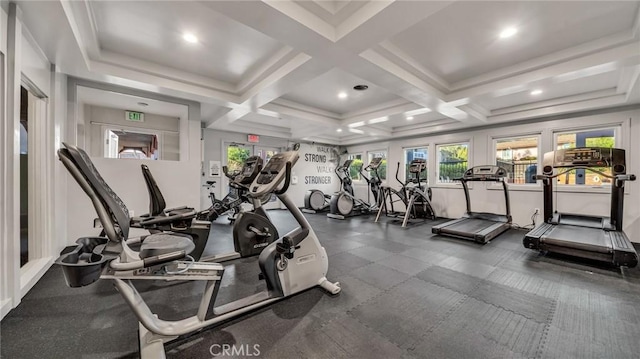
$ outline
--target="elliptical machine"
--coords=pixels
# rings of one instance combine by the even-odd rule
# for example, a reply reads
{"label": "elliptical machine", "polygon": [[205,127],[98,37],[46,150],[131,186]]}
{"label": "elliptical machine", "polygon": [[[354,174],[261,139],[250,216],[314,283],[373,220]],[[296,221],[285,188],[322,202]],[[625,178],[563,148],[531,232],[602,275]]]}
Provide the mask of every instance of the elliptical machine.
{"label": "elliptical machine", "polygon": [[[406,227],[411,219],[436,219],[435,213],[431,205],[431,201],[432,193],[426,182],[426,177],[421,179],[421,173],[426,172],[426,160],[422,159],[413,159],[410,163],[408,171],[412,177],[408,179],[404,182],[399,179],[399,174],[400,162],[398,162],[396,173],[396,180],[400,183],[401,187],[399,191],[387,186],[381,187],[381,200],[375,222],[378,222],[383,211],[387,217],[402,218],[402,227]],[[402,202],[405,208],[404,212],[394,210],[394,203],[398,202]],[[415,184],[410,187],[409,184]]]}
{"label": "elliptical machine", "polygon": [[[374,157],[366,167],[358,169],[362,178],[367,182],[370,192],[373,196],[376,208],[378,208],[380,204],[380,200],[383,198],[380,195],[380,190],[382,182],[378,170],[382,162],[383,158],[381,157]],[[369,177],[367,177],[363,171],[369,172]]]}
{"label": "elliptical machine", "polygon": [[[100,279],[111,280],[139,320],[139,338],[140,356],[144,359],[166,357],[164,344],[203,329],[216,325],[316,286],[320,286],[332,294],[338,294],[341,289],[339,284],[327,280],[328,261],[325,249],[321,246],[315,233],[293,201],[286,194],[291,179],[291,169],[298,159],[298,152],[294,150],[275,154],[250,186],[250,195],[255,198],[274,192],[300,225],[282,238],[266,247],[259,257],[260,272],[266,283],[266,290],[215,308],[215,302],[225,270],[220,263],[196,262],[188,259],[188,254],[195,248],[189,237],[166,233],[148,236],[143,240],[139,238],[128,238],[130,218],[126,206],[100,176],[86,152],[76,147],[62,143],[65,147],[58,151],[59,158],[80,186],[90,198],[105,229],[106,237],[80,238],[75,246],[66,247],[55,262],[62,267],[68,287],[86,286]],[[180,320],[163,320],[153,313],[133,284],[138,280],[191,281],[205,281],[205,287],[197,314]],[[133,244],[140,245],[139,251],[132,248]],[[282,189],[276,188],[284,182]]]}
{"label": "elliptical machine", "polygon": [[326,194],[320,190],[316,189],[312,189],[305,192],[304,203],[304,209],[301,210],[305,213],[309,213],[313,214],[323,212],[329,209],[330,203],[331,195]]}
{"label": "elliptical machine", "polygon": [[358,215],[369,214],[377,209],[376,204],[370,204],[355,197],[349,170],[352,160],[348,158],[342,165],[336,167],[335,172],[341,183],[341,191],[333,194],[330,201],[330,213],[327,214],[327,217],[337,219],[345,219],[352,216]]}

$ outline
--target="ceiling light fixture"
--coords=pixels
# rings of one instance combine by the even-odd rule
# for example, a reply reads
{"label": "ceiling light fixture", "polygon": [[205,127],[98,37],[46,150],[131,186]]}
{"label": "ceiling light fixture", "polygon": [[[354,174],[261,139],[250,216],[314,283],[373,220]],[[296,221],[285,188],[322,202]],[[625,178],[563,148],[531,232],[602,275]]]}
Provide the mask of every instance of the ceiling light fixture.
{"label": "ceiling light fixture", "polygon": [[346,99],[348,96],[349,95],[345,92],[342,92],[338,93],[338,98],[342,99]]}
{"label": "ceiling light fixture", "polygon": [[365,122],[363,121],[358,121],[360,122],[356,122],[354,123],[348,124],[348,127],[352,128],[364,126],[365,124]]}
{"label": "ceiling light fixture", "polygon": [[358,134],[362,134],[366,133],[362,130],[350,128],[349,131],[350,132]]}
{"label": "ceiling light fixture", "polygon": [[353,87],[353,89],[359,91],[363,91],[368,89],[368,85],[359,84],[361,85],[357,85]]}
{"label": "ceiling light fixture", "polygon": [[421,108],[414,110],[408,111],[403,114],[406,116],[414,116],[424,114],[431,112],[431,109],[424,107],[425,108]]}
{"label": "ceiling light fixture", "polygon": [[339,128],[335,131],[340,132],[342,132],[342,130],[343,129]]}
{"label": "ceiling light fixture", "polygon": [[414,119],[414,117],[412,116],[408,116],[407,118],[406,116],[406,120],[410,121]]}
{"label": "ceiling light fixture", "polygon": [[503,39],[508,38],[514,35],[518,32],[517,28],[513,27],[508,27],[501,32],[499,36]]}
{"label": "ceiling light fixture", "polygon": [[374,119],[369,120],[368,123],[371,124],[379,123],[388,121],[390,119],[386,116],[384,117],[382,117]]}
{"label": "ceiling light fixture", "polygon": [[140,106],[147,107],[145,106],[149,106],[149,104],[144,102],[138,102],[137,104]]}
{"label": "ceiling light fixture", "polygon": [[531,93],[529,94],[536,96],[534,95],[538,95],[542,93],[543,91],[539,89],[538,89],[531,91]]}
{"label": "ceiling light fixture", "polygon": [[199,40],[198,39],[194,34],[190,33],[185,33],[183,34],[183,38],[186,42],[193,43],[198,43]]}

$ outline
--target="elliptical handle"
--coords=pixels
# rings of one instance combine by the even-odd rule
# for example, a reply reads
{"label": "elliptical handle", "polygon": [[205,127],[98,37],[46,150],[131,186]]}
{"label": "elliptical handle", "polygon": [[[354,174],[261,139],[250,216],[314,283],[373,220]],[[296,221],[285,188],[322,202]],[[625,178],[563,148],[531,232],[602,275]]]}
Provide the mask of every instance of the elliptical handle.
{"label": "elliptical handle", "polygon": [[283,187],[279,190],[273,192],[277,195],[281,195],[285,193],[287,191],[290,184],[291,176],[292,165],[289,161],[286,163],[285,176],[285,181]]}
{"label": "elliptical handle", "polygon": [[400,161],[398,161],[397,164],[397,168],[395,176],[396,180],[400,183],[403,188],[406,186],[406,183],[401,181],[398,176],[399,176]]}

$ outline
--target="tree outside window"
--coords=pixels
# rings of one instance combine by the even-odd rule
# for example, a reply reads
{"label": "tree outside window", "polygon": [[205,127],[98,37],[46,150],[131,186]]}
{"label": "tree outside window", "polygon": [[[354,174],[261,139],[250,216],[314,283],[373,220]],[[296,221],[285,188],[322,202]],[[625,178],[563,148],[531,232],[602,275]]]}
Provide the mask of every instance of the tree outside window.
{"label": "tree outside window", "polygon": [[361,180],[361,177],[359,171],[363,166],[364,163],[362,158],[362,154],[350,154],[347,158],[352,160],[352,161],[350,169],[350,176],[352,180],[357,181]]}
{"label": "tree outside window", "polygon": [[468,167],[468,143],[458,143],[460,144],[439,145],[437,146],[438,168],[438,183],[454,183],[456,178],[461,178]]}
{"label": "tree outside window", "polygon": [[374,151],[368,152],[368,162],[371,162],[372,159],[376,157],[382,157],[383,159],[378,169],[378,172],[381,180],[386,180],[387,176],[387,152],[386,150],[383,150],[379,151]]}

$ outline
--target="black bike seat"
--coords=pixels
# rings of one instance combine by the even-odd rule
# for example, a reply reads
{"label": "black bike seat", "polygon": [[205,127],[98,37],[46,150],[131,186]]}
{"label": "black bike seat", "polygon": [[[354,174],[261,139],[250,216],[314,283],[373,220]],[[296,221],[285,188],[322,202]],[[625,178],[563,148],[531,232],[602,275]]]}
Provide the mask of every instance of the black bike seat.
{"label": "black bike seat", "polygon": [[212,185],[216,183],[216,181],[207,181],[205,182],[209,185]]}

